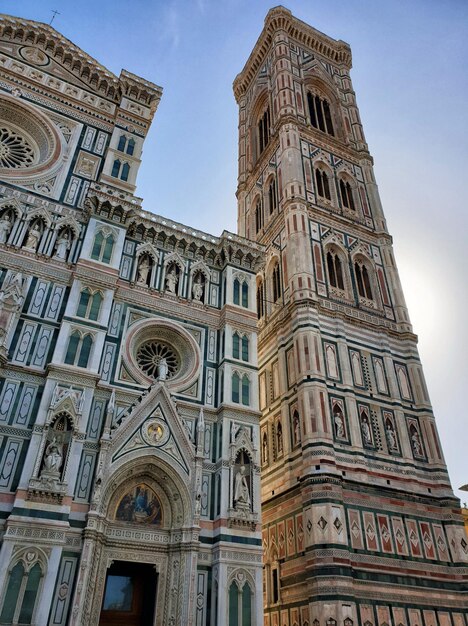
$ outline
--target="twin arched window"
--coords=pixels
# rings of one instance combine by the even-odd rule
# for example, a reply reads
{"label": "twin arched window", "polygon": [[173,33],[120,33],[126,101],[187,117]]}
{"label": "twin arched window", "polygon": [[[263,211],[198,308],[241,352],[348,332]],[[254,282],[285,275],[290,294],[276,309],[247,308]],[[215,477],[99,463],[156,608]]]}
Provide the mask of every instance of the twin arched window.
{"label": "twin arched window", "polygon": [[276,182],[274,178],[272,178],[269,184],[268,189],[268,201],[269,211],[270,217],[277,208],[277,195]]}
{"label": "twin arched window", "polygon": [[241,281],[237,278],[235,278],[233,284],[233,301],[235,305],[241,306],[247,309],[249,305],[248,302],[248,285],[246,281]]}
{"label": "twin arched window", "polygon": [[335,135],[332,118],[330,105],[327,99],[309,92],[307,94],[307,99],[311,124],[315,128],[332,136]]}
{"label": "twin arched window", "polygon": [[353,195],[353,190],[350,183],[346,180],[340,179],[339,184],[342,203],[345,208],[355,211],[355,205]]}
{"label": "twin arched window", "polygon": [[259,231],[263,228],[263,212],[261,202],[260,198],[259,200],[258,198],[255,207],[255,226],[256,232],[258,235]]}
{"label": "twin arched window", "polygon": [[233,403],[240,404],[247,406],[250,404],[250,381],[247,375],[245,374],[241,377],[236,371],[232,376],[232,394],[231,398]]}
{"label": "twin arched window", "polygon": [[354,263],[354,269],[356,281],[356,284],[359,296],[368,300],[374,300],[369,273],[369,272],[365,264],[360,260],[359,260]]}
{"label": "twin arched window", "polygon": [[329,281],[331,286],[344,291],[345,289],[344,283],[342,263],[340,258],[338,254],[333,250],[329,250],[326,256],[327,266]]}
{"label": "twin arched window", "polygon": [[127,162],[122,163],[119,159],[115,159],[112,167],[111,176],[115,178],[120,178],[122,181],[127,182],[129,177],[130,166]]}
{"label": "twin arched window", "polygon": [[272,285],[273,301],[274,303],[278,302],[281,298],[281,285],[280,268],[279,263],[276,263],[273,269],[272,274]]}
{"label": "twin arched window", "polygon": [[264,284],[262,280],[258,285],[256,294],[257,314],[257,319],[263,319],[265,312],[265,301]]}
{"label": "twin arched window", "polygon": [[77,316],[89,319],[94,321],[98,320],[99,315],[103,298],[100,292],[93,292],[87,288],[81,292],[77,312]]}
{"label": "twin arched window", "polygon": [[119,139],[118,147],[117,149],[122,152],[127,152],[125,153],[131,156],[134,154],[135,145],[135,142],[133,138],[128,139],[125,135],[121,135]]}
{"label": "twin arched window", "polygon": [[317,193],[320,197],[331,201],[331,197],[330,186],[328,176],[326,172],[322,169],[316,168],[315,170],[315,174]]}
{"label": "twin arched window", "polygon": [[5,624],[31,624],[33,619],[35,607],[43,573],[40,563],[37,561],[32,567],[28,564],[25,568],[25,563],[21,558],[9,572],[8,584],[6,590],[4,601],[0,617],[0,623]]}
{"label": "twin arched window", "polygon": [[112,254],[115,242],[114,236],[110,233],[106,236],[100,229],[96,234],[94,239],[93,246],[91,254],[91,259],[105,263],[109,264],[111,262]]}
{"label": "twin arched window", "polygon": [[229,609],[228,613],[229,617],[229,621],[228,626],[246,626],[252,624],[252,591],[248,583],[246,581],[241,589],[234,580],[233,581],[229,588]]}
{"label": "twin arched window", "polygon": [[245,335],[241,337],[236,331],[233,335],[233,346],[232,348],[233,358],[240,359],[244,361],[249,361],[249,338]]}
{"label": "twin arched window", "polygon": [[88,366],[89,359],[93,343],[93,339],[92,336],[88,334],[83,337],[79,331],[75,330],[70,336],[64,362],[67,364],[85,368]]}
{"label": "twin arched window", "polygon": [[270,133],[270,110],[268,106],[262,114],[259,119],[257,126],[258,156],[260,156],[266,147],[269,141]]}

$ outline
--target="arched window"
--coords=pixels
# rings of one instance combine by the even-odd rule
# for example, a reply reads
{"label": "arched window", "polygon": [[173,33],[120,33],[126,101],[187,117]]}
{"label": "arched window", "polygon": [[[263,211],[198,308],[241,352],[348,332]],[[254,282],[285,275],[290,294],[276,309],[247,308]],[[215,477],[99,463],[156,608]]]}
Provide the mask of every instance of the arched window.
{"label": "arched window", "polygon": [[232,376],[232,402],[238,404],[240,403],[240,377],[239,375],[236,371]]}
{"label": "arched window", "polygon": [[307,93],[307,98],[311,123],[313,127],[332,136],[335,136],[333,125],[330,106],[329,102],[325,98],[315,95],[310,92]]}
{"label": "arched window", "polygon": [[135,142],[133,138],[130,138],[127,145],[126,153],[131,156],[134,154],[135,144]]}
{"label": "arched window", "polygon": [[248,337],[244,335],[242,338],[242,360],[244,361],[248,361],[249,359],[249,341]]}
{"label": "arched window", "polygon": [[343,275],[343,270],[341,261],[339,256],[333,251],[328,251],[326,256],[327,266],[329,281],[331,286],[344,291],[345,289]]}
{"label": "arched window", "polygon": [[340,179],[339,184],[341,197],[343,206],[348,209],[355,211],[355,207],[352,188],[349,182],[342,179]]}
{"label": "arched window", "polygon": [[272,213],[276,210],[277,206],[277,197],[276,182],[274,178],[272,178],[269,185],[268,190],[268,196],[269,214],[272,215]]}
{"label": "arched window", "polygon": [[250,405],[250,381],[247,375],[245,373],[242,378],[242,404],[246,406]]}
{"label": "arched window", "polygon": [[125,150],[127,139],[125,136],[126,135],[121,135],[119,139],[118,145],[117,149],[122,152],[126,151]]}
{"label": "arched window", "polygon": [[120,174],[120,179],[124,181],[128,181],[129,174],[130,170],[130,167],[128,163],[124,163],[122,167],[121,176]]}
{"label": "arched window", "polygon": [[233,358],[239,359],[240,357],[240,339],[239,335],[236,331],[233,335],[232,354]]}
{"label": "arched window", "polygon": [[249,304],[248,303],[248,286],[247,282],[244,281],[242,284],[242,306],[246,308],[248,308]]}
{"label": "arched window", "polygon": [[39,562],[37,562],[30,568],[25,568],[23,561],[21,560],[10,570],[4,602],[0,616],[0,623],[5,624],[22,624],[26,625],[32,623],[36,602],[41,581],[43,574]]}
{"label": "arched window", "polygon": [[229,612],[228,610],[229,619],[228,626],[250,626],[252,623],[252,593],[249,585],[246,581],[241,590],[234,580],[229,587]]}
{"label": "arched window", "polygon": [[236,277],[233,282],[233,300],[234,304],[239,305],[240,305],[240,282]]}
{"label": "arched window", "polygon": [[258,319],[262,319],[264,315],[264,288],[263,281],[262,281],[258,284],[257,289],[257,315]]}
{"label": "arched window", "polygon": [[89,319],[95,321],[98,319],[103,298],[100,292],[93,293],[87,288],[80,293],[80,299],[77,310],[77,316]]}
{"label": "arched window", "polygon": [[109,264],[111,260],[114,244],[115,242],[114,237],[111,233],[106,236],[104,234],[100,229],[96,234],[94,239],[93,246],[91,254],[91,258],[94,260]]}
{"label": "arched window", "polygon": [[87,367],[91,350],[92,349],[93,341],[92,336],[88,334],[83,338],[79,331],[75,330],[70,336],[68,345],[64,361],[65,364],[76,365],[79,367]]}
{"label": "arched window", "polygon": [[331,201],[331,195],[330,191],[329,180],[326,172],[316,167],[315,171],[315,175],[317,191],[317,195],[330,201]]}
{"label": "arched window", "polygon": [[248,283],[244,280],[242,281],[235,277],[233,284],[233,303],[241,306],[248,309],[249,303],[249,295],[248,297],[249,288]]}
{"label": "arched window", "polygon": [[359,296],[368,300],[374,300],[373,296],[369,274],[367,267],[360,261],[356,261],[354,265],[355,274],[357,287]]}
{"label": "arched window", "polygon": [[121,165],[121,161],[118,159],[114,160],[114,161],[111,173],[112,178],[113,177],[118,178],[119,176]]}
{"label": "arched window", "polygon": [[280,270],[279,263],[276,263],[274,267],[272,272],[273,302],[278,302],[281,297],[281,287]]}
{"label": "arched window", "polygon": [[259,119],[257,127],[258,151],[258,156],[260,156],[266,147],[269,141],[270,133],[270,110],[268,106]]}
{"label": "arched window", "polygon": [[263,227],[263,213],[260,199],[257,199],[256,205],[255,208],[255,221],[256,233],[260,233],[259,232]]}

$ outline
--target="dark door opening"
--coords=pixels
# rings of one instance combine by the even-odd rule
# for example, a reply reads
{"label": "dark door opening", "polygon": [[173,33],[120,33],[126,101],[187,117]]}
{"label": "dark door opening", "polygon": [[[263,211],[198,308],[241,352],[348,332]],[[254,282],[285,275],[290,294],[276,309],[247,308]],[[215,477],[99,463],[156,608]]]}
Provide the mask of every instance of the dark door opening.
{"label": "dark door opening", "polygon": [[100,619],[99,626],[153,626],[157,586],[157,574],[153,565],[121,561],[115,561],[108,570]]}

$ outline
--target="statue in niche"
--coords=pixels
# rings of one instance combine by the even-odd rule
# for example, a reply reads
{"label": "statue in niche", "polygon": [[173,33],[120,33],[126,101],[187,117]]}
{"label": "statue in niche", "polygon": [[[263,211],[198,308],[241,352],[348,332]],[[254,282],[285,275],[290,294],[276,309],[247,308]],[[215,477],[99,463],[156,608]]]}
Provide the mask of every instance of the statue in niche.
{"label": "statue in niche", "polygon": [[29,230],[27,239],[24,248],[35,252],[37,250],[42,233],[39,223],[35,221],[31,226]]}
{"label": "statue in niche", "polygon": [[194,282],[192,286],[192,290],[193,300],[198,302],[202,302],[203,301],[204,289],[204,282],[203,282],[201,273],[198,273]]}
{"label": "statue in niche", "polygon": [[278,423],[277,426],[277,433],[276,431],[277,439],[277,448],[278,454],[282,454],[283,450],[283,443],[282,428],[280,423]]}
{"label": "statue in niche", "polygon": [[265,464],[268,460],[268,446],[267,437],[266,433],[264,433],[262,443],[262,459]]}
{"label": "statue in niche", "polygon": [[44,462],[44,467],[43,472],[45,471],[50,474],[59,474],[63,459],[63,450],[62,445],[58,442],[56,437],[54,436],[52,440],[47,447],[45,451]]}
{"label": "statue in niche", "polygon": [[166,278],[166,288],[170,294],[176,294],[177,287],[178,281],[178,277],[175,266],[173,264],[169,272],[167,273]]}
{"label": "statue in niche", "polygon": [[67,253],[70,248],[70,241],[68,232],[65,230],[60,233],[57,239],[55,250],[54,259],[61,260],[66,261]]}
{"label": "statue in niche", "polygon": [[387,421],[386,425],[386,429],[385,431],[387,443],[389,450],[394,450],[398,448],[397,444],[396,435],[394,430],[393,425],[390,421]]}
{"label": "statue in niche", "polygon": [[236,511],[238,509],[250,509],[251,501],[248,484],[247,477],[245,473],[246,469],[244,465],[241,465],[240,468],[235,477],[234,498]]}
{"label": "statue in niche", "polygon": [[341,409],[336,405],[333,411],[335,429],[335,433],[337,437],[342,438],[346,438],[345,429],[343,415]]}
{"label": "statue in niche", "polygon": [[363,438],[364,444],[368,445],[372,445],[372,437],[371,430],[368,417],[364,412],[362,415],[361,413],[361,430]]}
{"label": "statue in niche", "polygon": [[234,443],[235,441],[240,428],[240,426],[234,422],[232,422],[231,425],[231,443]]}
{"label": "statue in niche", "polygon": [[151,264],[148,255],[144,255],[140,257],[137,269],[137,284],[142,285],[147,285],[149,273],[151,268]]}
{"label": "statue in niche", "polygon": [[417,430],[414,426],[412,426],[411,431],[411,443],[413,451],[416,457],[417,456],[423,456],[423,451],[421,442],[419,434]]}
{"label": "statue in niche", "polygon": [[300,442],[300,438],[301,440],[300,433],[300,423],[299,418],[297,414],[294,415],[294,420],[293,424],[294,428],[294,440],[295,444],[301,443]]}
{"label": "statue in niche", "polygon": [[6,212],[0,220],[0,243],[6,243],[12,227],[12,222],[10,221],[10,217]]}
{"label": "statue in niche", "polygon": [[4,349],[4,344],[7,339],[9,330],[21,308],[24,298],[24,293],[25,281],[20,271],[9,275],[5,280],[0,291],[0,349]]}

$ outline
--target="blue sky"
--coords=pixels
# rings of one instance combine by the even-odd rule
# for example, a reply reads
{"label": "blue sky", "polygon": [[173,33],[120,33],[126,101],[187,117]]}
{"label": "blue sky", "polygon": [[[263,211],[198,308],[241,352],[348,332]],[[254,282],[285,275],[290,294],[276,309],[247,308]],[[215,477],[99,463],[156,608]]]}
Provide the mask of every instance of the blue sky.
{"label": "blue sky", "polygon": [[[468,422],[463,394],[467,381],[468,330],[465,320],[468,307],[466,235],[468,231],[466,180],[467,176],[468,85],[466,63],[468,56],[468,3],[464,0],[321,0],[291,0],[285,4],[299,18],[331,36],[349,42],[353,52],[352,78],[370,151],[375,160],[375,170],[413,324],[420,338],[420,351],[446,457],[454,488],[468,482],[466,455]],[[156,212],[217,235],[224,229],[236,230],[237,112],[231,81],[242,68],[260,32],[268,9],[275,4],[259,0],[62,0],[58,2],[40,0],[2,1],[0,11],[49,23],[52,8],[60,11],[53,25],[76,44],[118,75],[122,67],[164,87],[164,94],[145,147],[136,193],[143,197],[146,210]],[[468,500],[468,494],[458,493],[461,498]]]}

